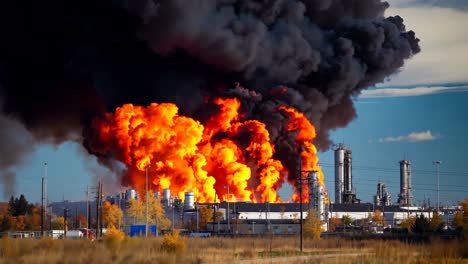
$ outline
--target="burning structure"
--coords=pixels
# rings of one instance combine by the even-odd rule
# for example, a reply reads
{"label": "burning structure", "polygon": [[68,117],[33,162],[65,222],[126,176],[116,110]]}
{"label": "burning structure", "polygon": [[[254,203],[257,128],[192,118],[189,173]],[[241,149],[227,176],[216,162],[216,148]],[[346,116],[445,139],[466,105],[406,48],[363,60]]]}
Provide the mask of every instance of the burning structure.
{"label": "burning structure", "polygon": [[413,198],[412,194],[411,173],[411,167],[410,169],[411,164],[410,161],[406,160],[401,160],[400,162],[399,160],[400,168],[400,193],[398,199],[398,204],[402,206],[411,206],[412,204],[412,198]]}
{"label": "burning structure", "polygon": [[325,198],[327,195],[325,191],[323,186],[319,183],[318,176],[316,171],[313,171],[309,173],[307,180],[308,180],[309,190],[309,200],[310,208],[317,212],[319,217],[323,222],[327,219],[327,213],[325,203]]}
{"label": "burning structure", "polygon": [[[10,157],[0,163],[6,190],[14,183],[14,165],[19,163],[35,142],[61,143],[70,140],[81,142],[88,153],[97,157],[100,164],[112,171],[120,184],[143,191],[145,169],[149,164],[150,191],[161,191],[168,188],[181,199],[186,192],[196,192],[198,202],[210,202],[240,199],[257,202],[280,202],[277,190],[285,183],[293,185],[292,201],[308,200],[308,190],[299,198],[297,168],[299,155],[305,170],[316,170],[318,182],[325,188],[316,152],[330,147],[329,131],[345,126],[357,115],[351,97],[397,72],[407,59],[421,51],[414,32],[406,29],[401,16],[384,16],[389,3],[379,0],[294,0],[272,1],[234,0],[187,1],[179,0],[73,0],[66,2],[53,0],[24,5],[17,1],[6,1],[0,8],[5,25],[15,20],[17,25],[4,30],[0,52],[0,85],[2,148]],[[339,202],[353,202],[354,196],[343,187]],[[14,140],[20,133],[25,134],[25,140]],[[246,88],[232,83],[241,82]]]}
{"label": "burning structure", "polygon": [[338,204],[347,203],[345,204],[353,203],[357,203],[356,195],[353,190],[352,181],[352,154],[351,150],[345,148],[344,144],[339,144],[335,150],[335,203]]}

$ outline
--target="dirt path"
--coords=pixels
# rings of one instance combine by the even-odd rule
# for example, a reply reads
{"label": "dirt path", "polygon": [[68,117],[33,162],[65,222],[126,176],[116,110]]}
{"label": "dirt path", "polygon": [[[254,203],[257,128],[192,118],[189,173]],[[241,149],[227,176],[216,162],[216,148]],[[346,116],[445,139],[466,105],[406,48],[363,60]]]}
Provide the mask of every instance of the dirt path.
{"label": "dirt path", "polygon": [[333,258],[354,257],[373,255],[369,253],[333,253],[331,254],[323,254],[317,255],[299,256],[279,257],[265,258],[261,258],[249,260],[241,260],[228,263],[237,264],[258,264],[277,263],[275,264],[282,263],[289,263],[287,264],[296,263],[310,263],[306,261],[317,259]]}

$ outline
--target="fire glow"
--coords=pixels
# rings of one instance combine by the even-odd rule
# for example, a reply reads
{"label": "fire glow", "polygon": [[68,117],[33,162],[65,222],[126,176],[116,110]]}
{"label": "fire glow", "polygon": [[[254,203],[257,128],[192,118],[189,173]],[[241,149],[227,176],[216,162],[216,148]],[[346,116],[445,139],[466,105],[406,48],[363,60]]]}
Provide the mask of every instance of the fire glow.
{"label": "fire glow", "polygon": [[[281,161],[274,158],[275,146],[270,141],[270,135],[265,124],[257,120],[243,120],[243,116],[240,112],[241,102],[235,98],[215,98],[209,102],[216,106],[216,110],[202,123],[190,117],[179,115],[177,106],[172,103],[153,103],[146,107],[127,104],[117,108],[114,113],[108,113],[104,116],[94,119],[92,126],[101,145],[97,152],[108,155],[124,163],[128,169],[122,182],[141,191],[145,185],[145,172],[148,166],[150,190],[159,191],[168,187],[182,199],[185,191],[194,191],[197,202],[237,201],[266,202],[281,202],[282,198],[276,192],[283,184],[288,174],[297,174],[288,170]],[[324,176],[318,163],[318,159],[313,141],[316,136],[315,128],[305,116],[293,108],[281,106],[275,109],[289,119],[286,133],[298,133],[295,140],[297,153],[301,153],[303,170],[317,170],[320,184],[324,186]],[[307,201],[307,185],[304,184],[303,201]],[[291,198],[294,202],[299,200],[299,196],[296,192]],[[298,186],[298,182],[289,180],[291,185]],[[227,191],[229,185],[229,198]]]}

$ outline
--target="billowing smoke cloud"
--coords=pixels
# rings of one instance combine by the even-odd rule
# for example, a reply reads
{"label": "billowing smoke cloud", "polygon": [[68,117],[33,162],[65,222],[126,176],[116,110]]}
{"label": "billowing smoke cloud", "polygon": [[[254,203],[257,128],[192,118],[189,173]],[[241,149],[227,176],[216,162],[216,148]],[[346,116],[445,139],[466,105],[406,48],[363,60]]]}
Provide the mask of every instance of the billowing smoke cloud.
{"label": "billowing smoke cloud", "polygon": [[[279,105],[292,106],[303,112],[317,127],[318,137],[316,143],[319,149],[324,150],[330,146],[329,131],[346,126],[356,115],[351,98],[367,87],[382,81],[403,66],[404,61],[420,51],[414,32],[406,30],[401,17],[383,17],[389,3],[378,0],[196,0],[191,1],[179,0],[74,0],[66,2],[56,0],[24,4],[6,0],[0,7],[3,37],[0,46],[0,62],[4,70],[2,92],[5,113],[15,116],[39,141],[47,139],[57,143],[80,135],[92,117],[124,103],[144,104],[169,101],[179,105],[183,114],[203,119],[205,96],[236,96],[241,99],[248,118],[258,119],[266,123],[272,140],[278,146],[277,155],[291,168],[295,168],[291,153],[298,151],[291,148],[294,137],[284,135],[285,117],[273,110]],[[86,128],[83,133],[85,147],[93,143],[92,133]],[[242,86],[234,87],[234,82],[240,82]],[[105,163],[107,158],[99,157]]]}
{"label": "billowing smoke cloud", "polygon": [[15,195],[16,187],[16,175],[14,166],[23,163],[28,154],[34,150],[34,142],[31,135],[24,127],[24,126],[17,121],[2,114],[0,114],[0,148],[3,154],[0,160],[0,185],[2,185],[4,199],[7,200],[11,195]]}

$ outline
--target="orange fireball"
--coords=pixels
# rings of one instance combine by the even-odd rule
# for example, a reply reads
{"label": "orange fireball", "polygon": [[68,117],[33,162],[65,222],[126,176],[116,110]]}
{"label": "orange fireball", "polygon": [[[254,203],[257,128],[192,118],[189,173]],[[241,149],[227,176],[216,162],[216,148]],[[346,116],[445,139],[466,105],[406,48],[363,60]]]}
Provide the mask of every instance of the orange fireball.
{"label": "orange fireball", "polygon": [[[234,201],[271,202],[278,202],[282,201],[277,192],[288,173],[282,163],[274,158],[275,147],[265,124],[257,120],[243,120],[239,112],[241,104],[237,98],[214,98],[211,103],[218,108],[203,124],[192,118],[179,115],[177,105],[170,103],[153,103],[146,107],[127,104],[117,108],[115,113],[108,113],[102,117],[94,119],[92,125],[99,143],[95,149],[98,153],[109,155],[125,164],[128,169],[123,182],[140,191],[144,190],[145,182],[145,173],[147,168],[151,191],[159,191],[168,188],[182,200],[186,191],[193,191],[198,202]],[[311,143],[315,136],[315,129],[303,114],[291,108],[282,107],[278,108],[289,115],[288,131],[298,131],[296,142],[302,149],[303,170],[318,170],[321,183],[323,185],[323,175],[319,166],[315,146]]]}

